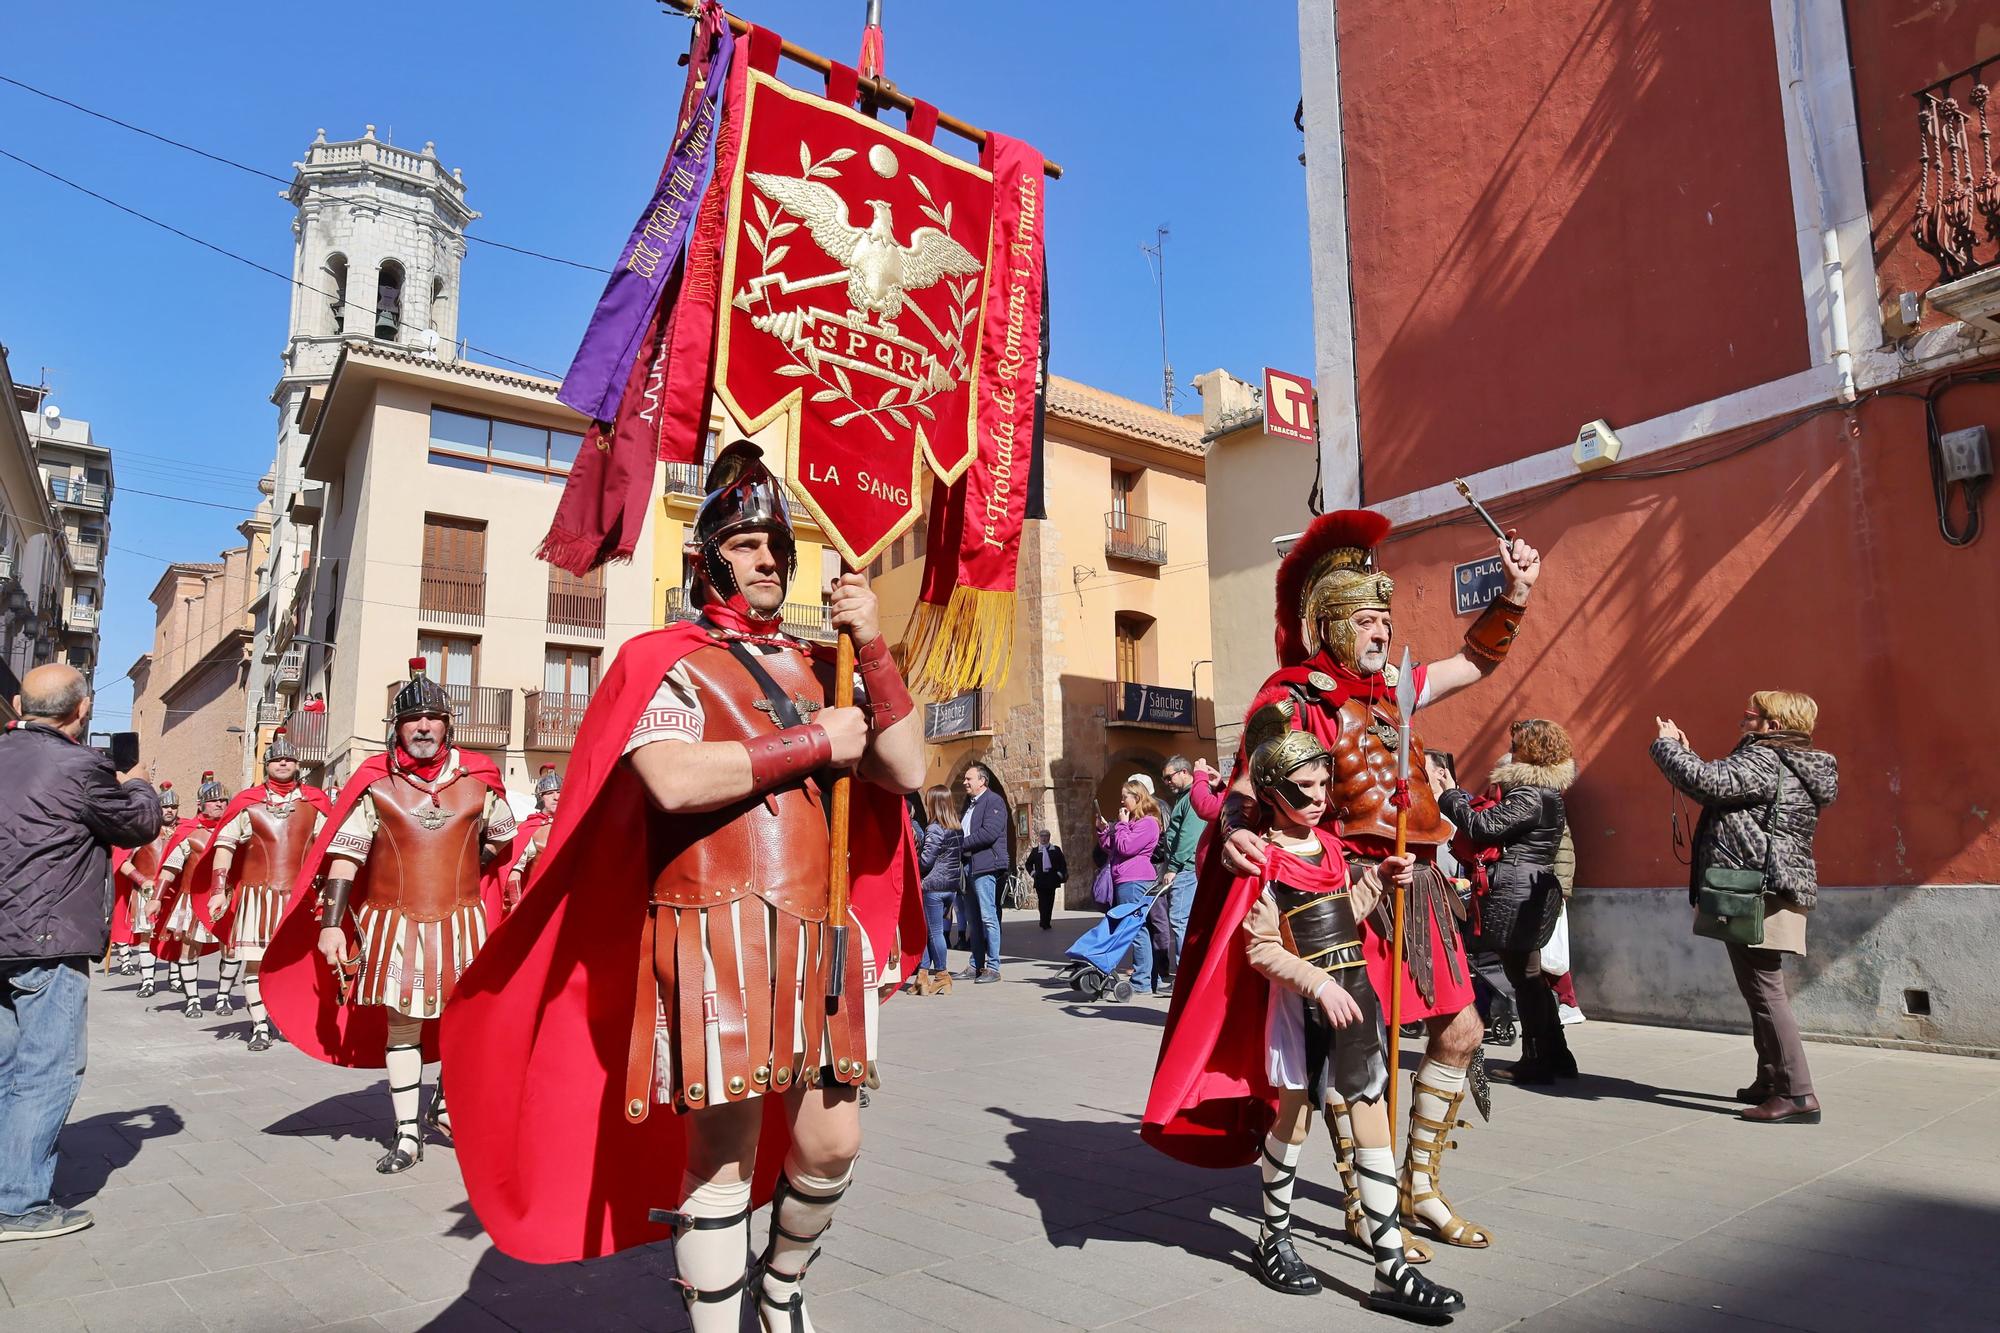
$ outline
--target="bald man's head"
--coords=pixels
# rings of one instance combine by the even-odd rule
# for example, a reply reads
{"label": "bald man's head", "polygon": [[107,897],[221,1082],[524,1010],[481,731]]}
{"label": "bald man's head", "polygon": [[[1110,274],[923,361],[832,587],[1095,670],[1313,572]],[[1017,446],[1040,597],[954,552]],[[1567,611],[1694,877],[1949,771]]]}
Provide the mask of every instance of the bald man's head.
{"label": "bald man's head", "polygon": [[73,667],[62,663],[50,663],[32,669],[22,679],[16,706],[22,715],[67,730],[80,729],[88,720],[90,709],[90,688],[83,675]]}

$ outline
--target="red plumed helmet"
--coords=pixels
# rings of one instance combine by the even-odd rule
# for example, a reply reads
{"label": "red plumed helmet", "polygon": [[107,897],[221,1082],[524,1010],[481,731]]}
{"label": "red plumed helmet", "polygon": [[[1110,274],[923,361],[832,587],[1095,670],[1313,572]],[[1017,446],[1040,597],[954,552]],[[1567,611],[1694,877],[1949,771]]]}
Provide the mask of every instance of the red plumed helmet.
{"label": "red plumed helmet", "polygon": [[1377,512],[1366,510],[1341,510],[1322,515],[1313,521],[1282,560],[1278,569],[1275,615],[1277,655],[1281,666],[1296,666],[1310,657],[1302,619],[1303,601],[1327,558],[1343,551],[1355,553],[1350,561],[1357,567],[1373,561],[1370,554],[1392,528],[1391,520]]}

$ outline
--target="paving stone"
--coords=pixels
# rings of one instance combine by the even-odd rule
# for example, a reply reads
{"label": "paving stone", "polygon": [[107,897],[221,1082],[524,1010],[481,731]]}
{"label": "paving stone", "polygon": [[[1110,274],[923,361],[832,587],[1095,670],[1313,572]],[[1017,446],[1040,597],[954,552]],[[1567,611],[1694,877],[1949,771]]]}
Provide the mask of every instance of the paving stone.
{"label": "paving stone", "polygon": [[244,1269],[179,1280],[172,1287],[208,1329],[218,1333],[278,1333],[311,1328],[323,1322],[262,1269]]}
{"label": "paving stone", "polygon": [[322,1322],[357,1320],[411,1304],[407,1295],[348,1253],[334,1253],[303,1256],[261,1266],[258,1270],[276,1282],[291,1298]]}
{"label": "paving stone", "polygon": [[170,1283],[163,1281],[70,1298],[69,1303],[91,1333],[152,1333],[156,1330],[183,1327],[196,1319],[194,1313]]}

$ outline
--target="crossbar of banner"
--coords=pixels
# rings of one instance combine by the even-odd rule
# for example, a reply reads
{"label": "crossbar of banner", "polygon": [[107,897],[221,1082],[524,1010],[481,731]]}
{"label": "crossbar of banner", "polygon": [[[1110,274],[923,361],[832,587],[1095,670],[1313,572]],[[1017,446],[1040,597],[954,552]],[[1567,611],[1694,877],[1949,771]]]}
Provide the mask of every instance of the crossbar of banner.
{"label": "crossbar of banner", "polygon": [[[876,104],[891,106],[906,112],[914,109],[915,101],[884,77],[861,78],[857,84]],[[781,55],[820,74],[828,74],[834,63],[831,59],[784,39],[781,46]],[[977,145],[984,145],[988,136],[985,131],[960,119],[940,112],[938,119],[939,126]],[[657,0],[664,9],[685,17],[693,17],[700,9],[700,0]],[[746,34],[751,24],[731,12],[727,18],[737,35]],[[1045,159],[1043,164],[1045,175],[1059,179],[1064,171],[1059,165]]]}

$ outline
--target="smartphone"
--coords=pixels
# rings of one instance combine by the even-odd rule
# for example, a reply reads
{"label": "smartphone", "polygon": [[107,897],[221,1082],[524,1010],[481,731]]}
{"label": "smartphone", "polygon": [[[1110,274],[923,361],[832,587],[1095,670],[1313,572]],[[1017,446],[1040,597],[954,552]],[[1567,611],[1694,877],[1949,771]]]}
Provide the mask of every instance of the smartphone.
{"label": "smartphone", "polygon": [[140,762],[140,738],[136,731],[111,733],[109,752],[115,770],[122,773],[135,768]]}

